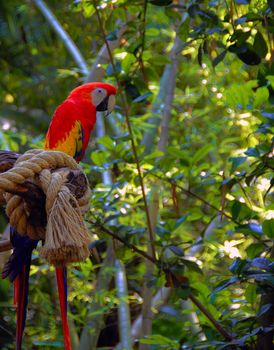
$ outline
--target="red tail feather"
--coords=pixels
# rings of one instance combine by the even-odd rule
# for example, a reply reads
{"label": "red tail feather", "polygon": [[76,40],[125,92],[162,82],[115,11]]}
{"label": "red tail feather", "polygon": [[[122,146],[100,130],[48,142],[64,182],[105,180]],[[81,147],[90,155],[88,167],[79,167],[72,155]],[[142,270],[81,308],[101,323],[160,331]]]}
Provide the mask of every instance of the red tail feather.
{"label": "red tail feather", "polygon": [[13,284],[14,292],[14,298],[13,302],[15,307],[18,307],[19,296],[20,286],[20,276],[17,276],[13,283],[15,284]]}
{"label": "red tail feather", "polygon": [[14,302],[16,309],[16,350],[21,350],[22,346],[23,330],[24,332],[26,317],[27,298],[28,290],[28,283],[29,271],[26,265],[24,265],[21,274],[17,276],[14,282]]}
{"label": "red tail feather", "polygon": [[68,324],[67,313],[67,292],[66,273],[66,269],[65,267],[63,268],[56,268],[56,274],[58,290],[60,306],[61,311],[62,323],[64,340],[65,350],[72,350],[71,344],[70,333]]}

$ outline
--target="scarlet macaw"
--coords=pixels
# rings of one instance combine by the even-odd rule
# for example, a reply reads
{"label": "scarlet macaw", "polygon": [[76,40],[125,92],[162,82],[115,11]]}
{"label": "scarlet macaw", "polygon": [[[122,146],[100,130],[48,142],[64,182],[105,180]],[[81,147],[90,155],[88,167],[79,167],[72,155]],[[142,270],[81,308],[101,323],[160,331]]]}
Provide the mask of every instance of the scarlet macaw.
{"label": "scarlet macaw", "polygon": [[[110,84],[95,82],[85,84],[74,89],[63,103],[59,105],[55,111],[46,136],[45,145],[45,150],[55,150],[62,151],[73,157],[78,161],[82,159],[89,141],[91,132],[96,124],[96,111],[107,111],[109,114],[114,109],[115,101],[116,88]],[[14,297],[17,308],[16,333],[16,350],[21,350],[23,333],[25,325],[28,296],[29,276],[32,252],[39,242],[19,234],[11,227],[10,237],[13,248],[13,252],[4,268],[2,275],[3,278],[9,277],[10,281],[14,282]],[[67,292],[66,267],[56,267],[56,274],[62,321],[65,349],[70,350],[71,348],[70,337],[67,316]]]}

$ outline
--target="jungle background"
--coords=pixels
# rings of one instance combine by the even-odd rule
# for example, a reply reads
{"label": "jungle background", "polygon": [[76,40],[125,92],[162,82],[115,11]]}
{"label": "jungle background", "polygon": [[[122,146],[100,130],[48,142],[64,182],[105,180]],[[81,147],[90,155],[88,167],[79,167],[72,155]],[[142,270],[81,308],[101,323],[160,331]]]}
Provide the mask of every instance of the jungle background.
{"label": "jungle background", "polygon": [[[272,242],[274,234],[273,168],[274,84],[273,46],[274,20],[274,1],[252,0],[177,1],[173,0],[77,0],[73,1],[55,0],[0,1],[0,148],[21,153],[31,148],[41,148],[53,112],[73,88],[87,81],[106,81],[118,86],[117,103],[114,113],[106,118],[98,114],[97,126],[82,165],[92,186],[91,209],[85,219],[93,238],[91,249],[97,251],[87,261],[69,268],[69,318],[74,350],[103,349],[268,349],[273,347],[274,257]],[[31,269],[29,307],[23,349],[46,349],[63,348],[62,330],[53,267],[49,266],[36,251]],[[0,346],[3,350],[14,349],[15,317],[11,284],[5,280],[0,280]],[[8,236],[7,219],[2,208],[0,219],[2,239]],[[10,252],[0,254],[1,270]]]}

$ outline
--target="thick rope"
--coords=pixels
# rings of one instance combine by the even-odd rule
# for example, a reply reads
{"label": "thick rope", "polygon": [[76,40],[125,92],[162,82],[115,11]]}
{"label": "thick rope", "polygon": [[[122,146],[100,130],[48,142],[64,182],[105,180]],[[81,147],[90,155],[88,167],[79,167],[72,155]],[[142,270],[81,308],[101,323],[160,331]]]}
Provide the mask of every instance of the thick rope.
{"label": "thick rope", "polygon": [[[2,193],[6,201],[6,212],[10,220],[10,223],[20,234],[29,236],[32,239],[41,239],[45,241],[41,253],[48,261],[56,266],[63,266],[70,262],[75,262],[82,261],[89,255],[88,244],[90,241],[90,237],[83,221],[82,215],[87,211],[90,193],[89,186],[81,198],[77,199],[73,195],[66,184],[68,171],[63,169],[56,171],[56,169],[63,168],[68,168],[74,170],[82,170],[73,158],[62,152],[56,151],[32,150],[27,152],[18,158],[13,168],[4,173],[0,174],[0,196]],[[18,186],[23,184],[26,180],[31,180],[41,188],[46,196],[46,203],[45,207],[47,215],[47,223],[46,227],[42,227],[33,226],[29,218],[29,210],[28,206],[22,197],[13,194]]]}

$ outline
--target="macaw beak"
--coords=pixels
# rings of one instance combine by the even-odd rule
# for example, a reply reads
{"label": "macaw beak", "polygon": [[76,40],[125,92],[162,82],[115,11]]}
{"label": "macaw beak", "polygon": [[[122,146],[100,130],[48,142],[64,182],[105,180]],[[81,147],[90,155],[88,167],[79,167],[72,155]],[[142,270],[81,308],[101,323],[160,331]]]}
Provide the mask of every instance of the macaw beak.
{"label": "macaw beak", "polygon": [[96,110],[101,112],[105,111],[107,112],[106,115],[107,116],[114,110],[115,104],[115,96],[113,95],[109,95],[111,96],[106,96],[103,100],[96,108]]}

